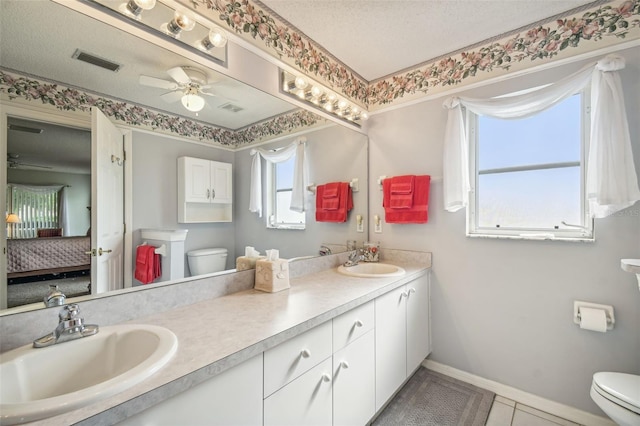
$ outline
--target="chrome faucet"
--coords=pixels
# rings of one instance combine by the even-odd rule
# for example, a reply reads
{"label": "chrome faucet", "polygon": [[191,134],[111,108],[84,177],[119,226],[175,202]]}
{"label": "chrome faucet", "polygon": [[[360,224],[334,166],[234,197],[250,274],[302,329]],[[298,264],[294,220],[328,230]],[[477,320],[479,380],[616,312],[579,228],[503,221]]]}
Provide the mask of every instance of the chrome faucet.
{"label": "chrome faucet", "polygon": [[40,348],[50,346],[55,344],[93,335],[99,332],[99,327],[96,325],[84,325],[84,319],[79,317],[79,306],[76,304],[69,304],[62,309],[59,314],[59,321],[58,325],[53,332],[35,340],[33,343],[33,348]]}
{"label": "chrome faucet", "polygon": [[363,253],[361,249],[355,249],[349,254],[349,258],[348,259],[343,265],[343,266],[348,267],[357,265],[360,261],[364,259],[364,257]]}
{"label": "chrome faucet", "polygon": [[331,249],[327,246],[323,245],[322,244],[319,251],[319,255],[323,256],[332,254],[332,253]]}
{"label": "chrome faucet", "polygon": [[51,284],[49,286],[49,290],[48,294],[44,298],[44,303],[46,307],[63,306],[66,298],[66,297],[59,289],[57,285]]}

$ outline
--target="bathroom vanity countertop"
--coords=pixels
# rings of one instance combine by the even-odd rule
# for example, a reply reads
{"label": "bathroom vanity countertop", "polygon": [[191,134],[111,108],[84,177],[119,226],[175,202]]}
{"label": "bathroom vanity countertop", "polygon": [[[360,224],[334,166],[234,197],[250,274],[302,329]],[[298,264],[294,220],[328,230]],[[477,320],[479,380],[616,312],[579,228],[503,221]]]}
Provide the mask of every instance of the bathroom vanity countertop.
{"label": "bathroom vanity countertop", "polygon": [[421,276],[427,273],[431,264],[425,264],[384,261],[402,267],[406,270],[405,276],[381,278],[361,278],[342,275],[335,268],[291,279],[290,289],[276,293],[266,293],[254,290],[243,291],[181,307],[159,314],[129,321],[133,324],[150,324],[165,327],[175,333],[178,338],[179,346],[174,358],[157,373],[132,388],[108,398],[77,410],[46,419],[32,424],[65,425],[77,423],[95,425],[113,424],[179,393],[281,343]]}

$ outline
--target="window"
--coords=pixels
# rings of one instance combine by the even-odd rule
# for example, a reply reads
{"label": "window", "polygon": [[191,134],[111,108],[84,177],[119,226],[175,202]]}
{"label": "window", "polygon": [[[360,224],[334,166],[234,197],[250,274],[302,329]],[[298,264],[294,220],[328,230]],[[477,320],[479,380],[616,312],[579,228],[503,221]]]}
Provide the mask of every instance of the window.
{"label": "window", "polygon": [[271,228],[288,229],[305,229],[305,213],[297,212],[290,210],[291,201],[293,189],[293,183],[294,167],[296,159],[295,155],[288,160],[278,163],[269,163],[268,176],[268,205],[267,226]]}
{"label": "window", "polygon": [[501,236],[517,238],[591,239],[593,234],[592,223],[587,214],[585,206],[584,170],[588,122],[586,96],[581,92],[542,112],[527,118],[508,120],[470,114],[471,160],[472,167],[468,235]]}
{"label": "window", "polygon": [[47,187],[33,187],[11,184],[7,186],[7,212],[15,213],[20,219],[20,223],[10,224],[13,226],[12,233],[12,238],[36,238],[38,229],[59,227],[59,189],[53,190]]}

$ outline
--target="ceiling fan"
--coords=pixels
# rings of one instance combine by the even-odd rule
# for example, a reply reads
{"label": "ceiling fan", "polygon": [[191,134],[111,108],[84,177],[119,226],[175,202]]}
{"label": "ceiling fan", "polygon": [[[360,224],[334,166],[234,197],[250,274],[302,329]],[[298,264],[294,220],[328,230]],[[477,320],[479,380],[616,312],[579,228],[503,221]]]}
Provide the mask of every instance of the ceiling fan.
{"label": "ceiling fan", "polygon": [[205,99],[200,95],[224,97],[211,92],[207,92],[206,89],[210,89],[213,85],[208,83],[206,73],[199,69],[192,67],[185,66],[183,67],[175,67],[165,71],[174,81],[165,80],[144,75],[139,76],[139,84],[168,90],[170,91],[160,96],[165,102],[175,102],[180,100],[185,108],[193,112],[197,112],[203,109],[205,105]]}
{"label": "ceiling fan", "polygon": [[20,162],[18,159],[21,155],[14,153],[7,153],[7,168],[18,168],[22,166],[27,167],[31,167],[47,169],[52,169],[52,166],[33,164]]}

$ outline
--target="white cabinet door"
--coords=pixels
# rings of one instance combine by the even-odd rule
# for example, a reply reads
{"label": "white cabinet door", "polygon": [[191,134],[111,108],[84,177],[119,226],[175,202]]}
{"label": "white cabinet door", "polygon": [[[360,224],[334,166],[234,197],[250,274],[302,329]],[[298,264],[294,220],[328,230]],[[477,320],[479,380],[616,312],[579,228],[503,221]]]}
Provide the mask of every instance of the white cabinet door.
{"label": "white cabinet door", "polygon": [[408,295],[407,302],[407,375],[411,374],[422,362],[430,352],[430,332],[429,323],[430,319],[429,310],[429,275],[427,274],[411,282],[406,285],[406,291]]}
{"label": "white cabinet door", "polygon": [[211,184],[212,191],[211,196],[211,201],[214,203],[232,203],[232,165],[229,163],[224,163],[212,161],[210,162]]}
{"label": "white cabinet door", "polygon": [[333,355],[333,426],[343,426],[364,425],[375,415],[375,382],[374,343],[374,330],[370,331]]}
{"label": "white cabinet door", "polygon": [[185,202],[210,203],[211,178],[210,177],[210,162],[209,160],[186,157],[182,157],[180,160],[184,161],[184,180]]}
{"label": "white cabinet door", "polygon": [[263,357],[261,354],[182,393],[125,420],[120,425],[142,426],[161,425],[173,426],[178,425],[210,425],[231,426],[240,425],[253,426],[262,424],[263,395],[262,391]]}
{"label": "white cabinet door", "polygon": [[324,426],[331,425],[332,419],[332,370],[332,359],[330,357],[264,400],[264,426],[309,426],[313,425]]}
{"label": "white cabinet door", "polygon": [[375,363],[376,381],[376,412],[384,405],[390,397],[402,384],[406,378],[406,304],[405,287],[401,287],[375,299],[375,351],[376,359]]}

